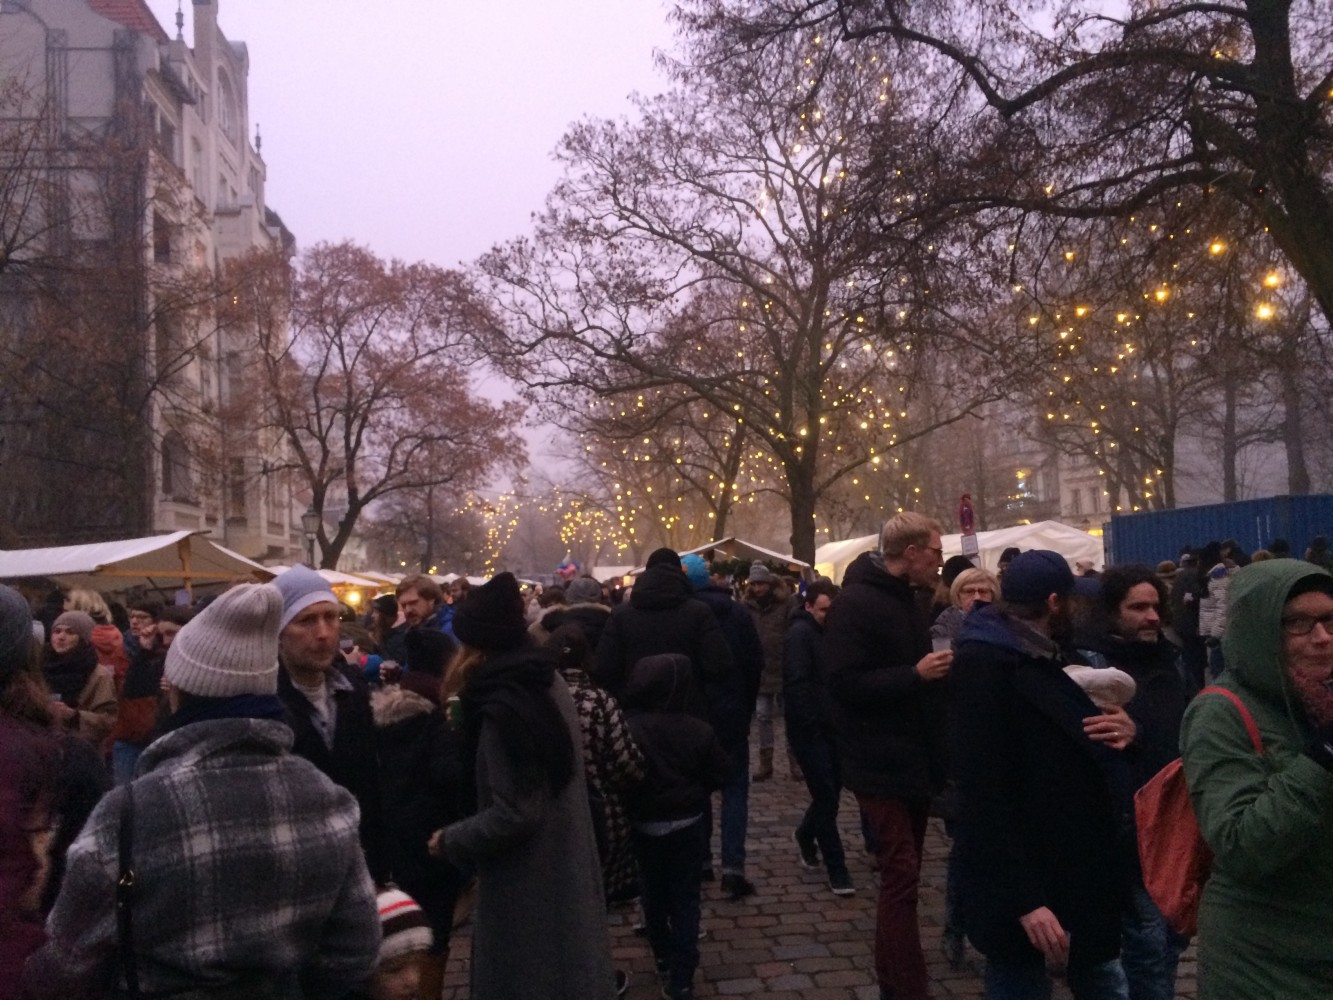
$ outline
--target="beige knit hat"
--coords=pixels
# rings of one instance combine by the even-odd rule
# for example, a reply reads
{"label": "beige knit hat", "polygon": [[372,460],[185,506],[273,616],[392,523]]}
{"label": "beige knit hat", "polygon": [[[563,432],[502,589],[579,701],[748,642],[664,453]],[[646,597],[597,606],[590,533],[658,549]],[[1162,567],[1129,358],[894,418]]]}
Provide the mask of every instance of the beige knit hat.
{"label": "beige knit hat", "polygon": [[283,594],[270,584],[247,584],[226,591],[182,628],[168,650],[164,672],[167,681],[179,691],[205,697],[228,697],[247,694],[272,695],[277,691],[279,623],[283,612]]}

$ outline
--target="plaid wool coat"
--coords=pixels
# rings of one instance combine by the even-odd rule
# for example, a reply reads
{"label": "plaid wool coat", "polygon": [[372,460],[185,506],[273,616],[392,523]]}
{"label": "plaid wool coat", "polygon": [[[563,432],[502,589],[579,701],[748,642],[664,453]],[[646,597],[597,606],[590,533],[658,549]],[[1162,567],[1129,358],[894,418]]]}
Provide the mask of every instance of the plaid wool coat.
{"label": "plaid wool coat", "polygon": [[[371,975],[378,956],[380,930],[374,892],[359,842],[356,801],[304,759],[291,755],[292,731],[281,722],[253,719],[223,719],[187,724],[152,743],[141,757],[139,777],[134,781],[134,867],[138,876],[132,919],[140,985],[145,995],[337,998],[360,986]],[[126,792],[118,787],[102,800],[69,850],[65,880],[48,921],[49,942],[29,960],[24,983],[36,998],[103,996],[118,981],[115,887],[118,875],[118,829]]]}

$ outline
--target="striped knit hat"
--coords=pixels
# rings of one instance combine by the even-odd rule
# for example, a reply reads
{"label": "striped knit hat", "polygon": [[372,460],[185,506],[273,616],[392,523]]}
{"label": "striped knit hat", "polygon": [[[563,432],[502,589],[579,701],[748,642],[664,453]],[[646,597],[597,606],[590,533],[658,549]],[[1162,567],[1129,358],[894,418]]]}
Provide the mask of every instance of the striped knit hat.
{"label": "striped knit hat", "polygon": [[424,913],[412,898],[397,888],[388,888],[378,893],[377,904],[382,932],[382,940],[379,956],[380,964],[405,955],[428,951],[432,945],[433,935],[428,921]]}

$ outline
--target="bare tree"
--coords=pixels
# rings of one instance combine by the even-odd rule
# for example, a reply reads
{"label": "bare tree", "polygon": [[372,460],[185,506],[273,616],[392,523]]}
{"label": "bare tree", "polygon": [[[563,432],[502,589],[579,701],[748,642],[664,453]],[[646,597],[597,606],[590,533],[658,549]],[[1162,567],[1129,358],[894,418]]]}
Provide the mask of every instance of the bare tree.
{"label": "bare tree", "polygon": [[[480,398],[468,374],[467,334],[481,321],[468,285],[459,274],[422,263],[387,261],[352,243],[318,244],[301,254],[290,284],[290,314],[287,310],[285,260],[250,260],[248,290],[238,297],[232,314],[239,328],[256,331],[258,363],[243,399],[286,439],[291,457],[278,465],[294,471],[322,522],[317,535],[321,565],[334,568],[361,516],[376,501],[407,490],[462,494],[501,471],[517,469],[524,451],[514,429],[522,419],[521,407],[493,405]],[[323,514],[336,512],[337,522],[330,531]]]}

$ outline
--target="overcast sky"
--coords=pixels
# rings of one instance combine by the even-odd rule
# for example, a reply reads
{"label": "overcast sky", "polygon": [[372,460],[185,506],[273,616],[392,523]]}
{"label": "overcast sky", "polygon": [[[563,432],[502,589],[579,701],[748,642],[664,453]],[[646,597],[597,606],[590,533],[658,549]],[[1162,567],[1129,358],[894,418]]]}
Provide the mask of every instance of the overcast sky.
{"label": "overcast sky", "polygon": [[[494,4],[452,0],[219,0],[219,25],[230,40],[247,42],[251,63],[249,82],[250,122],[260,126],[268,172],[268,201],[304,246],[320,240],[356,239],[380,254],[450,266],[470,260],[497,242],[523,233],[558,175],[549,155],[569,123],[585,115],[610,116],[626,112],[631,91],[654,93],[663,86],[653,64],[653,50],[670,44],[664,5],[658,0],[503,0]],[[168,33],[175,36],[176,0],[147,0]],[[184,0],[185,38],[192,44],[192,2]]]}

